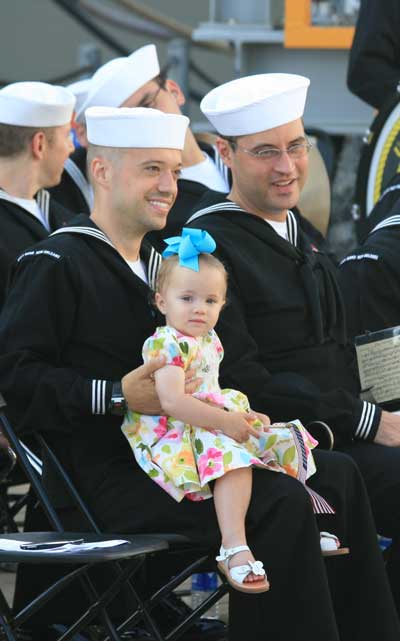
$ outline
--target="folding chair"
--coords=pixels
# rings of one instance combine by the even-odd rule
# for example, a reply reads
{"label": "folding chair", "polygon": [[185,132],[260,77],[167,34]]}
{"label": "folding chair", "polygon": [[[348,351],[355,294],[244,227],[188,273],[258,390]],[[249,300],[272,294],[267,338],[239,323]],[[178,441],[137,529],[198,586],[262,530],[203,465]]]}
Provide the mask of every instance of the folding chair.
{"label": "folding chair", "polygon": [[[9,445],[3,434],[0,433],[0,533],[17,532],[21,527],[22,515],[29,502],[30,495],[29,490],[24,490],[27,483],[24,474],[17,464],[17,458],[15,452]],[[19,485],[20,491],[17,490]]]}
{"label": "folding chair", "polygon": [[[89,605],[79,618],[59,637],[60,641],[67,641],[83,629],[96,618],[100,619],[109,637],[115,641],[120,641],[120,636],[110,618],[106,608],[130,578],[142,564],[146,556],[168,548],[168,543],[159,537],[153,536],[146,536],[123,537],[126,543],[104,548],[82,549],[77,545],[65,551],[61,548],[48,549],[48,544],[61,540],[75,541],[83,538],[86,543],[102,544],[122,537],[114,535],[105,536],[84,532],[64,532],[62,525],[42,486],[40,477],[37,472],[40,468],[37,464],[35,473],[24,450],[4,414],[5,401],[0,394],[0,419],[2,427],[25,473],[56,532],[44,533],[19,533],[3,535],[3,541],[17,540],[23,544],[36,544],[38,549],[0,550],[0,562],[4,561],[18,563],[60,563],[72,566],[72,570],[39,595],[20,612],[13,614],[0,590],[0,625],[7,641],[16,641],[16,630],[25,623],[46,603],[78,578],[88,598]],[[107,588],[100,594],[90,575],[90,570],[97,564],[123,561],[115,578]],[[133,597],[137,612],[146,627],[157,641],[164,641],[162,636],[143,602],[131,583],[130,590]]]}
{"label": "folding chair", "polygon": [[[21,625],[55,594],[65,587],[77,576],[82,576],[85,589],[91,598],[96,598],[96,602],[60,637],[58,641],[67,641],[96,617],[100,616],[102,623],[113,641],[118,641],[122,632],[142,621],[157,641],[175,641],[208,609],[222,597],[229,589],[225,581],[204,602],[167,634],[162,635],[151,615],[151,610],[190,576],[209,563],[214,562],[204,550],[198,551],[198,558],[145,601],[140,598],[130,579],[144,561],[146,555],[167,549],[178,554],[193,548],[191,542],[184,536],[173,534],[123,536],[117,535],[103,535],[69,477],[53,451],[41,434],[36,434],[39,445],[63,483],[90,532],[66,532],[56,511],[50,501],[41,483],[42,464],[40,459],[34,454],[19,440],[4,413],[5,402],[0,393],[0,423],[13,449],[24,472],[53,528],[59,534],[27,533],[19,535],[20,539],[40,542],[44,540],[83,538],[88,541],[106,540],[118,538],[128,539],[129,543],[114,548],[114,557],[111,552],[112,548],[105,550],[92,550],[91,562],[79,551],[63,555],[59,553],[40,551],[35,553],[23,551],[18,559],[7,552],[3,555],[16,562],[63,563],[74,563],[82,561],[86,564],[81,571],[75,570],[58,581],[19,613],[13,616],[0,590],[0,625],[10,630],[11,636],[7,636],[7,640],[14,641],[12,630]],[[136,606],[134,610],[123,622],[116,626],[112,623],[109,615],[105,609],[122,585],[127,586]],[[99,597],[88,574],[88,569],[91,564],[104,562],[113,561],[110,565],[115,576],[115,582]],[[118,554],[122,554],[120,559],[131,558],[133,563],[129,570],[120,565]],[[14,534],[8,538],[18,538]],[[0,550],[0,563],[3,554]]]}
{"label": "folding chair", "polygon": [[17,458],[12,448],[8,446],[0,449],[0,532],[4,532],[18,530],[17,524],[15,520],[16,515],[25,504],[25,495],[18,497],[9,495],[10,483],[10,476],[14,470]]}

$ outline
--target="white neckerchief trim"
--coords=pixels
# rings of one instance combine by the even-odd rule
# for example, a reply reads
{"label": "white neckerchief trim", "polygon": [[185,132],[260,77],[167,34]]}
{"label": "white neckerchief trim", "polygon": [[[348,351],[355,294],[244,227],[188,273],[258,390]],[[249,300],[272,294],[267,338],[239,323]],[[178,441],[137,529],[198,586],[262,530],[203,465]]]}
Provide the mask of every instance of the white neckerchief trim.
{"label": "white neckerchief trim", "polygon": [[[96,239],[104,242],[110,246],[118,253],[118,251],[106,235],[101,230],[90,227],[84,227],[73,226],[69,227],[64,227],[57,230],[50,235],[53,236],[62,233],[71,233],[87,235],[96,238]],[[151,248],[147,269],[148,269],[148,284],[151,289],[155,288],[158,271],[161,265],[162,259],[161,255],[152,247]]]}
{"label": "white neckerchief trim", "polygon": [[64,169],[81,192],[88,206],[89,210],[91,210],[93,206],[93,190],[83,173],[73,160],[69,157],[64,164]]}
{"label": "white neckerchief trim", "polygon": [[375,226],[369,234],[370,235],[376,231],[387,227],[400,225],[400,215],[394,215],[382,221]]}
{"label": "white neckerchief trim", "polygon": [[[189,219],[186,224],[188,224],[201,217],[209,214],[221,212],[228,210],[229,211],[237,211],[248,214],[248,212],[233,202],[221,202],[202,209],[194,213]],[[298,232],[298,228],[297,221],[293,213],[288,209],[286,221],[287,226],[288,240],[292,245],[297,246]],[[268,223],[268,219],[264,219]],[[272,225],[269,226],[273,229]],[[274,230],[277,235],[279,234]]]}
{"label": "white neckerchief trim", "polygon": [[[42,224],[48,231],[50,228],[49,218],[50,202],[50,195],[48,191],[44,189],[42,189],[37,192],[35,199],[41,211],[46,222],[46,226]],[[0,199],[13,203],[17,205],[26,211],[37,220],[41,222],[30,210],[26,208],[20,203],[16,197],[14,197],[3,190],[0,190]]]}

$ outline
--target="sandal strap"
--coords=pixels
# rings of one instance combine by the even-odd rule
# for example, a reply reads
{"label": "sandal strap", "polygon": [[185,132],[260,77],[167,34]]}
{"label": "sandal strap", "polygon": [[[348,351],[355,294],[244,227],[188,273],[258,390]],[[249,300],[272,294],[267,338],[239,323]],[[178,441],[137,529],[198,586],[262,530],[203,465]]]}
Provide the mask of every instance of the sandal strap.
{"label": "sandal strap", "polygon": [[321,531],[320,534],[320,544],[322,551],[327,551],[341,548],[340,547],[340,542],[339,538],[335,535],[329,532]]}
{"label": "sandal strap", "polygon": [[[241,545],[231,548],[226,549],[221,545],[220,549],[219,554],[216,558],[217,561],[222,561],[227,560],[234,555],[240,552],[245,551],[250,551],[249,547],[246,545]],[[246,567],[248,566],[243,566]]]}
{"label": "sandal strap", "polygon": [[236,566],[229,568],[230,576],[231,574],[232,579],[239,583],[243,583],[248,575],[252,573],[258,576],[265,576],[265,571],[263,568],[263,563],[260,561],[253,562],[248,560],[246,565]]}
{"label": "sandal strap", "polygon": [[321,531],[320,533],[320,537],[322,538],[331,539],[339,543],[339,539],[336,535],[325,531]]}

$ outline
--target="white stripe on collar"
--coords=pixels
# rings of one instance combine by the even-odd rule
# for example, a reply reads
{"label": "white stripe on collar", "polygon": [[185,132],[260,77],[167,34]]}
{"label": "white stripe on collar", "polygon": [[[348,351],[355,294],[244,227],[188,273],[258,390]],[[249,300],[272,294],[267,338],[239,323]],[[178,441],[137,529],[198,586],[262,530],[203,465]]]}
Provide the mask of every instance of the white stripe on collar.
{"label": "white stripe on collar", "polygon": [[[205,215],[226,211],[237,211],[248,214],[249,212],[243,209],[233,202],[223,202],[218,203],[202,209],[194,213],[185,224],[188,224]],[[288,242],[297,247],[298,228],[296,219],[293,213],[289,209],[286,220],[288,237]],[[268,223],[268,219],[264,219]]]}
{"label": "white stripe on collar", "polygon": [[49,217],[50,199],[50,195],[48,191],[43,189],[37,193],[36,200],[40,209],[41,209],[43,215],[46,221],[48,230],[50,230]]}
{"label": "white stripe on collar", "polygon": [[155,290],[157,277],[162,261],[162,257],[152,246],[148,266],[148,277],[149,287],[153,290]]}
{"label": "white stripe on collar", "polygon": [[115,249],[113,245],[106,235],[100,230],[90,227],[71,226],[69,227],[63,227],[57,230],[50,235],[53,236],[62,233],[70,233],[81,234],[91,236],[96,238],[106,243]]}
{"label": "white stripe on collar", "polygon": [[249,213],[242,209],[236,204],[232,202],[221,202],[202,209],[196,212],[190,217],[186,223],[187,224],[205,215],[218,212],[218,210],[222,212],[226,210],[232,211],[231,210],[239,211],[245,213]]}
{"label": "white stripe on collar", "polygon": [[[89,227],[77,227],[72,226],[70,227],[64,227],[57,230],[50,235],[53,236],[62,233],[71,233],[87,235],[96,238],[96,239],[104,242],[110,246],[118,253],[118,251],[105,234],[101,230]],[[156,280],[159,269],[161,265],[162,259],[161,255],[152,247],[151,248],[148,264],[148,284],[151,289],[155,289]]]}
{"label": "white stripe on collar", "polygon": [[214,160],[217,166],[219,171],[226,183],[228,187],[231,187],[231,183],[230,179],[229,170],[228,168],[223,161],[221,156],[216,145],[212,145],[214,152]]}
{"label": "white stripe on collar", "polygon": [[64,169],[81,192],[88,206],[89,210],[91,210],[93,206],[93,189],[81,170],[71,158],[68,158],[64,164]]}
{"label": "white stripe on collar", "polygon": [[376,231],[387,227],[400,225],[400,214],[396,215],[394,215],[382,221],[375,226],[369,234],[370,235]]}
{"label": "white stripe on collar", "polygon": [[286,222],[287,226],[288,238],[289,241],[292,245],[297,246],[298,229],[297,225],[297,221],[292,211],[288,210],[287,215]]}
{"label": "white stripe on collar", "polygon": [[398,183],[398,184],[390,186],[384,190],[379,198],[378,202],[380,202],[387,194],[393,192],[391,191],[399,190],[400,188],[400,183]]}

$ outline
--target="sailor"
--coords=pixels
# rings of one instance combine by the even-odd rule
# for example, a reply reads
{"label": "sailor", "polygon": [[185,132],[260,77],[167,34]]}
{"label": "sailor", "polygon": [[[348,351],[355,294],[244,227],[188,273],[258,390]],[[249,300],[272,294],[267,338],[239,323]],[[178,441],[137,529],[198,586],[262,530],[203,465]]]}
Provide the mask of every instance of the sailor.
{"label": "sailor", "polygon": [[[163,363],[141,365],[142,343],[161,321],[148,299],[161,258],[143,237],[147,232],[161,228],[175,199],[188,120],[183,116],[150,109],[92,108],[87,111],[90,171],[94,187],[94,206],[90,217],[79,215],[72,223],[33,248],[23,252],[16,263],[12,287],[0,320],[0,386],[8,401],[10,417],[19,430],[46,430],[55,450],[71,474],[75,484],[104,530],[128,533],[169,531],[188,535],[192,544],[210,551],[217,547],[220,537],[212,501],[178,503],[141,471],[120,428],[125,406],[147,414],[161,412],[150,374]],[[323,487],[325,494],[334,500],[336,515],[320,515],[318,525],[325,531],[326,518],[352,550],[347,563],[335,568],[335,578],[330,591],[321,554],[319,533],[309,497],[300,483],[286,474],[254,474],[252,498],[248,513],[249,541],[268,569],[273,586],[269,592],[252,599],[235,590],[231,597],[229,638],[233,641],[256,641],[266,634],[280,641],[290,638],[294,641],[332,641],[358,638],[367,641],[378,636],[383,641],[398,641],[400,631],[377,542],[364,486],[355,464],[341,453],[316,452],[318,471],[312,487]],[[68,506],[48,473],[45,480],[59,507]],[[160,561],[152,571],[152,580],[162,582]],[[364,613],[366,594],[370,600]],[[307,615],[312,602],[312,616]]]}
{"label": "sailor", "polygon": [[400,6],[397,0],[385,0],[385,2],[378,2],[374,0],[361,0],[359,14],[349,58],[349,63],[347,81],[349,89],[357,96],[368,104],[379,110],[384,106],[388,99],[395,96],[400,80],[400,41],[399,37],[400,19]]}
{"label": "sailor", "polygon": [[18,254],[28,246],[47,237],[50,232],[65,224],[72,215],[51,198],[47,189],[60,181],[64,163],[71,151],[72,145],[69,134],[72,115],[75,102],[74,96],[64,88],[39,82],[18,82],[9,85],[0,90],[0,282],[0,308],[4,299],[9,267]]}
{"label": "sailor", "polygon": [[387,198],[378,203],[371,212],[370,221],[374,223],[363,242],[340,262],[339,280],[344,297],[349,333],[351,338],[364,333],[376,331],[400,325],[400,259],[399,254],[400,232],[400,201],[398,188],[393,193],[397,195],[397,199],[389,211],[383,207]]}
{"label": "sailor", "polygon": [[[180,114],[185,98],[178,84],[161,73],[155,45],[149,44],[135,51],[129,56],[111,60],[98,69],[92,78],[86,99],[77,111],[76,120],[80,130],[79,141],[82,147],[76,150],[66,164],[61,183],[54,191],[55,197],[63,204],[76,213],[80,212],[89,214],[93,200],[93,193],[87,177],[86,160],[85,110],[91,106],[134,107],[153,107],[167,113]],[[178,197],[169,215],[167,227],[158,233],[163,237],[176,234],[187,218],[187,214],[207,188],[225,192],[229,190],[228,171],[214,146],[197,142],[192,132],[188,128],[183,153],[183,167],[178,186]]]}
{"label": "sailor", "polygon": [[[276,419],[290,419],[296,416],[305,421],[319,419],[329,424],[335,434],[336,446],[350,454],[360,466],[369,491],[379,532],[398,540],[400,533],[398,515],[400,508],[400,418],[359,398],[360,386],[353,353],[347,339],[343,305],[335,268],[328,257],[314,247],[296,223],[290,210],[298,201],[307,173],[309,143],[305,135],[302,120],[309,80],[301,76],[289,74],[262,74],[232,81],[213,90],[202,100],[201,109],[221,135],[217,143],[220,154],[232,172],[233,186],[227,198],[211,191],[199,202],[190,224],[207,230],[216,240],[218,254],[224,261],[230,273],[229,301],[217,329],[225,349],[222,374],[224,386],[243,390],[249,396],[252,406]],[[394,552],[387,568],[395,568],[397,604],[400,612],[400,568]]]}
{"label": "sailor", "polygon": [[[80,363],[71,363],[64,372],[56,366],[59,376],[54,379],[56,395],[66,393],[67,378],[73,373],[77,386],[73,386],[79,397],[61,402],[67,423],[72,427],[75,402],[82,403],[79,412],[84,426],[97,425],[102,432],[101,425],[118,426],[118,418],[109,413],[105,420],[104,412],[110,401],[113,379],[141,363],[141,344],[155,326],[154,310],[148,305],[148,294],[160,257],[148,243],[141,244],[140,257],[132,250],[130,254],[124,252],[126,232],[124,225],[129,224],[130,209],[124,220],[114,221],[114,228],[120,237],[121,245],[106,224],[111,212],[104,204],[101,210],[105,220],[99,224],[102,230],[87,215],[82,215],[67,228],[70,232],[50,237],[55,249],[38,245],[25,252],[21,264],[27,260],[35,272],[34,279],[38,287],[32,295],[44,294],[53,310],[49,315],[38,299],[30,310],[39,321],[39,332],[44,339],[49,329],[61,337],[73,313],[80,315],[76,327],[86,335],[86,344],[70,346]],[[130,168],[125,180],[136,170],[132,195],[139,192],[136,182],[147,191],[135,200],[148,216],[146,231],[162,227],[176,195],[176,183],[181,165],[181,150],[184,144],[188,119],[180,115],[166,114],[153,110],[111,109],[112,113],[93,117],[91,139],[94,143],[93,153],[113,153],[110,147],[126,148],[119,153],[120,164],[115,164],[114,179],[120,175],[121,167]],[[49,623],[60,622],[74,610],[73,606],[77,599],[71,598],[67,615],[62,601],[58,610],[52,601],[51,614],[41,609],[34,621],[34,638],[47,638],[48,631],[41,628]],[[37,571],[33,580],[30,566],[20,566],[15,601],[22,608],[39,590]],[[202,619],[189,629],[182,639],[192,641],[200,637],[210,641],[223,637],[225,626],[221,621]],[[164,625],[174,625],[187,611],[179,601],[174,601],[163,599],[157,612]],[[92,470],[93,480],[109,466],[113,467],[119,455],[113,447],[114,431],[112,426],[109,442],[101,462],[97,459]],[[40,424],[47,430],[47,421],[59,423],[61,416],[42,408]],[[111,513],[99,519],[109,531],[120,528]],[[132,143],[140,162],[147,153],[147,166],[129,164]],[[145,396],[153,387],[153,382],[136,380],[136,386]],[[83,447],[82,469],[84,486],[87,467],[92,456]],[[39,580],[51,583],[51,568],[42,568]],[[108,318],[101,311],[101,325],[95,319],[100,309],[96,303],[112,312]],[[124,325],[129,334],[122,338],[120,322],[127,313],[129,319]],[[29,527],[40,522],[40,515],[31,514]],[[111,377],[108,385],[97,376],[102,371]],[[69,263],[72,268],[70,275],[61,276],[59,269],[63,270]],[[23,296],[29,307],[33,300],[27,290]],[[146,633],[135,630],[135,638],[146,639]],[[81,298],[70,277],[78,288],[88,288]],[[94,381],[84,380],[90,369],[94,375]],[[55,289],[50,284],[49,280],[61,278]],[[14,404],[11,395],[7,395],[11,412]],[[15,326],[15,337],[22,338],[22,333]],[[42,391],[46,388],[45,378],[40,377]],[[95,200],[95,211],[100,212],[99,202]],[[128,205],[131,196],[124,187]],[[116,187],[113,196],[122,195]],[[156,146],[155,155],[147,150]],[[113,509],[115,502],[113,498],[108,506]],[[51,404],[56,400],[51,391]],[[124,476],[123,465],[118,472]],[[59,243],[65,248],[60,254]],[[132,495],[136,496],[133,480]],[[109,490],[104,489],[104,500]],[[121,254],[112,245],[119,246]],[[46,365],[54,362],[52,356]],[[61,173],[64,156],[59,168]],[[72,435],[71,445],[76,438]]]}

